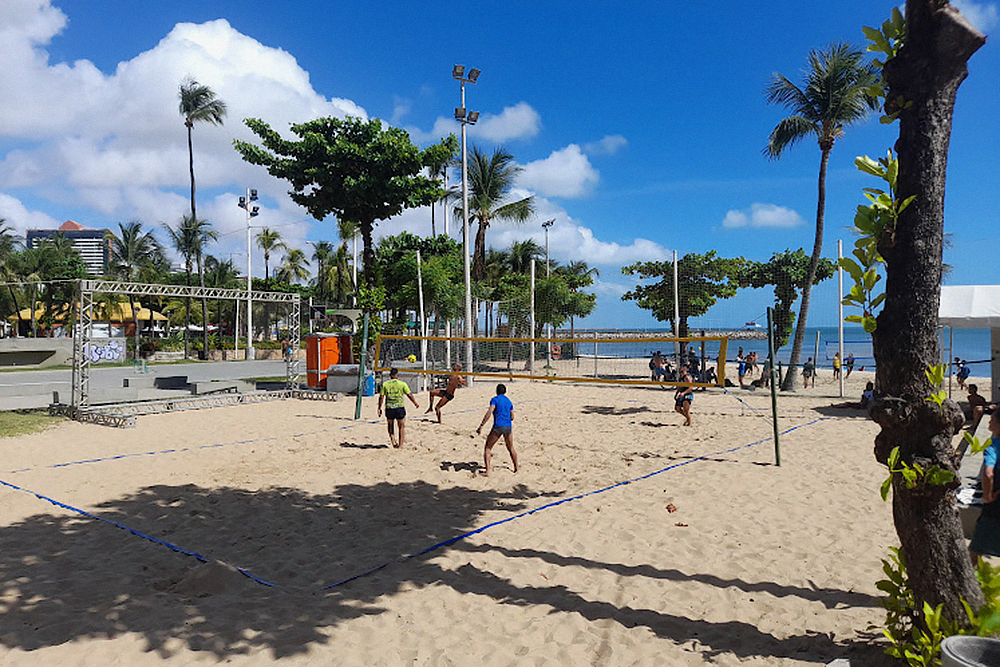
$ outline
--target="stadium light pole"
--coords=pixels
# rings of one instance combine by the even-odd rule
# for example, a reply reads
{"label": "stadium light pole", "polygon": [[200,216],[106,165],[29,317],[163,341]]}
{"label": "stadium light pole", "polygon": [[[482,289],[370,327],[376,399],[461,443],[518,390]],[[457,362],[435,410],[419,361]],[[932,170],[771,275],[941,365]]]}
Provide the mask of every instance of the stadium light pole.
{"label": "stadium light pole", "polygon": [[257,190],[248,188],[245,196],[240,196],[238,205],[246,211],[247,251],[247,346],[246,361],[254,358],[252,339],[252,299],[251,246],[251,219],[259,214],[259,207],[251,203],[258,200]]}
{"label": "stadium light pole", "polygon": [[452,72],[453,78],[460,82],[461,90],[461,106],[455,109],[455,118],[461,125],[462,188],[463,222],[463,264],[465,293],[466,351],[465,357],[467,377],[467,382],[471,385],[473,378],[471,374],[473,370],[472,332],[471,281],[471,273],[469,247],[468,175],[466,141],[467,125],[477,123],[479,112],[467,111],[465,104],[465,83],[476,83],[481,72],[477,69],[470,69],[467,77],[464,65],[455,65]]}
{"label": "stadium light pole", "polygon": [[[542,223],[545,233],[546,270],[546,278],[550,277],[549,242],[549,228],[554,224],[555,220],[551,219]],[[551,368],[552,342],[551,344],[552,331],[550,322],[546,322],[547,340],[547,366]]]}

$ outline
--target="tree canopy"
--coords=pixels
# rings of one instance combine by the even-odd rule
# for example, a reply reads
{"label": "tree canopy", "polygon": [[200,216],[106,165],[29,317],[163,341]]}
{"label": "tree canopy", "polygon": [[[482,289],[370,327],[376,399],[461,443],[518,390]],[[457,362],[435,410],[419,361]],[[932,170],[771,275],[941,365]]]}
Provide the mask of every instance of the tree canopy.
{"label": "tree canopy", "polygon": [[263,120],[251,118],[244,122],[261,140],[262,146],[238,140],[233,145],[247,162],[265,167],[271,175],[288,181],[291,185],[290,197],[319,221],[332,214],[341,220],[356,221],[360,227],[364,243],[364,273],[366,286],[375,285],[375,259],[371,232],[377,222],[397,215],[406,209],[430,205],[444,194],[439,181],[425,174],[425,168],[434,165],[454,153],[456,140],[451,136],[423,150],[412,143],[407,132],[399,128],[383,127],[380,121],[349,117],[344,119],[323,118],[292,125],[290,129],[297,139],[285,140]]}

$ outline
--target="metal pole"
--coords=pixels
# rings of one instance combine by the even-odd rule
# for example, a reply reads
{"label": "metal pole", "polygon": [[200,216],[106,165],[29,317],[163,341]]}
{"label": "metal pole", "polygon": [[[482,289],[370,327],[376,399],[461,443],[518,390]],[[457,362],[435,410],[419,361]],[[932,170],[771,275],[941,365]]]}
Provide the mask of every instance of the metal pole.
{"label": "metal pole", "polygon": [[[466,123],[463,118],[461,125],[462,192],[463,216],[463,265],[465,296],[465,332],[466,338],[465,361],[465,367],[467,374],[467,382],[470,387],[473,383],[473,347],[471,337],[473,335],[471,293],[471,275],[469,234],[468,181],[466,138]],[[465,83],[464,78],[461,82],[461,108],[465,109]]]}
{"label": "metal pole", "polygon": [[[552,345],[551,343],[552,331],[550,322],[546,322],[547,339],[546,342],[546,367],[551,368],[552,357],[551,355]],[[545,228],[546,265],[546,278],[550,278],[549,242],[548,224]]]}
{"label": "metal pole", "polygon": [[817,329],[814,347],[814,372],[815,374],[813,380],[815,386],[816,378],[818,374],[817,371],[819,367],[819,359],[818,354],[820,338],[820,331]]}
{"label": "metal pole", "polygon": [[768,306],[767,313],[768,343],[768,350],[770,381],[773,433],[776,465],[780,467],[779,428],[777,418],[777,386],[779,382],[780,373],[776,373],[774,358],[774,341],[773,318],[773,309]]}
{"label": "metal pole", "polygon": [[594,377],[597,378],[598,376],[598,333],[595,329],[594,334]]}
{"label": "metal pole", "polygon": [[363,330],[358,363],[359,367],[355,419],[356,420],[361,419],[362,399],[363,395],[364,373],[366,369],[367,347],[367,338],[369,323],[369,313],[365,313],[363,321]]}
{"label": "metal pole", "polygon": [[535,260],[532,259],[530,265],[530,299],[529,322],[529,338],[530,342],[529,347],[529,375],[534,375],[534,362],[535,352],[534,348],[535,342]]}
{"label": "metal pole", "polygon": [[353,254],[352,275],[352,279],[354,287],[354,293],[352,296],[352,302],[355,308],[357,307],[358,272],[358,243],[357,232],[353,237]]}
{"label": "metal pole", "polygon": [[840,267],[839,262],[843,257],[843,247],[842,240],[838,240],[838,341],[839,339],[838,349],[840,361],[839,386],[839,397],[844,398],[844,374],[845,370],[844,345],[844,329],[843,300],[844,296],[843,291],[843,282],[844,272],[842,267]]}
{"label": "metal pole", "polygon": [[251,235],[251,215],[250,190],[248,187],[246,197],[246,215],[247,227],[246,231],[247,243],[247,344],[246,359],[251,361],[254,357],[252,325],[252,281],[251,246],[252,242]]}
{"label": "metal pole", "polygon": [[422,390],[426,390],[427,370],[427,330],[425,314],[421,262],[421,255],[419,250],[416,251],[417,269],[418,298],[420,313],[421,356],[422,368],[425,372],[420,376]]}
{"label": "metal pole", "polygon": [[[673,330],[674,338],[679,337],[679,297],[678,274],[678,262],[676,249],[672,252],[673,264],[674,307]],[[674,343],[674,361],[678,381],[680,378],[680,348],[679,344],[676,340]]]}
{"label": "metal pole", "polygon": [[[443,205],[444,211],[444,232],[446,236],[450,236],[449,221],[449,206],[447,202]],[[447,193],[449,187],[448,180],[448,172],[446,168],[444,175],[444,189]]]}

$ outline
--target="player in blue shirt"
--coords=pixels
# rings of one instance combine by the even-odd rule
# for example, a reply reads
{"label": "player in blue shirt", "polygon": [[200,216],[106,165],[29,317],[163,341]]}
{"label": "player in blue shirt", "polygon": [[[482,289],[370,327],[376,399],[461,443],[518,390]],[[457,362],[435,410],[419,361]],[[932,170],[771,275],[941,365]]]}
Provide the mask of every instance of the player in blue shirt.
{"label": "player in blue shirt", "polygon": [[491,453],[494,445],[501,435],[503,435],[507,449],[511,457],[514,472],[518,472],[518,461],[513,442],[512,430],[513,410],[512,402],[506,395],[506,388],[504,384],[498,384],[496,388],[496,396],[491,399],[489,407],[476,431],[477,434],[481,434],[481,430],[492,414],[493,420],[493,426],[487,437],[484,450],[485,476],[489,476],[491,469]]}
{"label": "player in blue shirt", "polygon": [[980,555],[1000,556],[1000,489],[994,474],[1000,452],[1000,411],[994,411],[991,415],[989,425],[991,436],[991,444],[983,451],[982,486],[982,512],[976,524],[974,534],[969,547],[970,554],[974,565],[978,560]]}

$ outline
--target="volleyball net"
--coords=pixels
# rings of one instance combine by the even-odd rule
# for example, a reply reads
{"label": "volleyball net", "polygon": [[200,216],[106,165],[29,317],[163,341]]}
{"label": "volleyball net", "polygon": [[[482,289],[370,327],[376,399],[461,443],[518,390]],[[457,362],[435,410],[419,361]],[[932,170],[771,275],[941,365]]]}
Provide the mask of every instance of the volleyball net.
{"label": "volleyball net", "polygon": [[[461,375],[487,378],[534,379],[636,385],[687,384],[706,387],[725,386],[727,374],[725,361],[728,341],[725,337],[699,336],[682,338],[661,336],[625,337],[596,333],[586,333],[570,337],[456,337],[380,334],[376,343],[374,371],[386,372],[395,367],[402,372],[429,376],[455,374],[454,364],[462,364]],[[467,346],[471,343],[472,368],[466,368]]]}

